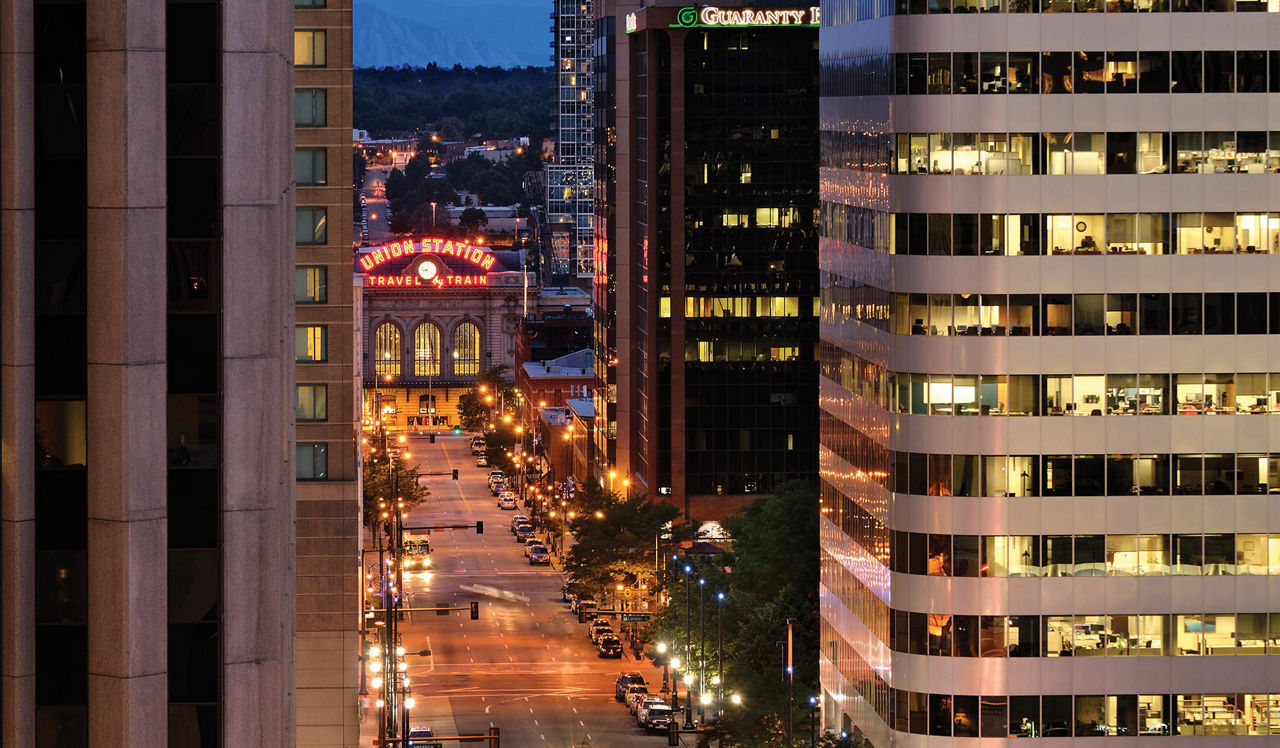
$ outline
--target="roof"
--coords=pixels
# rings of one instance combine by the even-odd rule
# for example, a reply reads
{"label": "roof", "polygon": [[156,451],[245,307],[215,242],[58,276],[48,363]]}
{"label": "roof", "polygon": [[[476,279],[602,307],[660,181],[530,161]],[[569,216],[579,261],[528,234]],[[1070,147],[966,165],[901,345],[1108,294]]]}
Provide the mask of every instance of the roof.
{"label": "roof", "polygon": [[594,403],[592,399],[588,398],[570,398],[565,401],[577,418],[584,419],[594,418],[595,414]]}
{"label": "roof", "polygon": [[593,354],[590,349],[584,349],[547,361],[536,361],[526,362],[522,366],[527,376],[534,379],[545,378],[584,377],[594,376],[594,363]]}
{"label": "roof", "polygon": [[539,409],[540,419],[549,426],[567,426],[570,422],[569,414],[570,409],[562,407],[548,407]]}

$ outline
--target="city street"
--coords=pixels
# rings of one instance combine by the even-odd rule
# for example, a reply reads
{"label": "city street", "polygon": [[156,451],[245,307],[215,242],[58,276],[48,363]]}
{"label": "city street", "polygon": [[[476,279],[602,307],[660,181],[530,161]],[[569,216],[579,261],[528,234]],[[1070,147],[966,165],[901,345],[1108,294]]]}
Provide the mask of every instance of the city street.
{"label": "city street", "polygon": [[[470,529],[433,532],[432,572],[406,581],[409,607],[448,606],[467,608],[472,600],[480,600],[480,620],[472,621],[466,611],[451,612],[447,617],[431,613],[410,613],[401,629],[408,652],[431,649],[430,657],[409,657],[409,672],[416,702],[410,724],[428,724],[437,735],[478,735],[497,725],[503,746],[665,746],[665,735],[644,735],[625,708],[614,700],[614,680],[620,671],[641,670],[656,690],[661,684],[661,671],[629,659],[599,659],[587,636],[587,626],[579,624],[560,596],[561,576],[553,567],[530,566],[509,530],[510,518],[518,512],[499,510],[485,483],[489,468],[476,468],[467,437],[438,436],[434,446],[424,437],[412,437],[406,447],[420,471],[446,473],[421,479],[432,491],[426,504],[411,513],[406,525],[485,523],[483,536]],[[363,734],[372,739],[372,718],[365,722]],[[447,473],[459,468],[461,480],[454,482]]]}
{"label": "city street", "polygon": [[[391,235],[386,213],[387,200],[385,198],[385,192],[381,195],[375,194],[379,187],[385,187],[385,182],[392,169],[388,166],[370,165],[367,169],[361,193],[365,198],[367,207],[369,235],[368,240],[374,244],[378,244]],[[361,216],[357,215],[355,220],[359,223]]]}

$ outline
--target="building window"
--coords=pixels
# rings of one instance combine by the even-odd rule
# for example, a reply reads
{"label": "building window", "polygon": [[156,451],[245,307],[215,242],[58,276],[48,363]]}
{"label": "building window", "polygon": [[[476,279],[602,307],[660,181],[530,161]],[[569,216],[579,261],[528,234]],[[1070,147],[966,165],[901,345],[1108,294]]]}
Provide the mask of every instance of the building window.
{"label": "building window", "polygon": [[301,67],[322,67],[326,65],[326,32],[322,30],[294,30],[294,51],[295,65]]}
{"label": "building window", "polygon": [[[327,243],[327,207],[300,206],[296,208],[295,241],[297,245],[323,245]],[[321,167],[325,161],[323,149],[321,150]]]}
{"label": "building window", "polygon": [[308,363],[323,362],[327,360],[327,331],[325,327],[320,325],[298,325],[295,329],[295,349],[296,363]]}
{"label": "building window", "polygon": [[295,268],[295,302],[301,304],[327,303],[327,268],[320,266],[301,266]]}
{"label": "building window", "polygon": [[295,89],[295,127],[321,127],[327,125],[327,93],[325,89]]}
{"label": "building window", "polygon": [[375,372],[379,379],[390,377],[398,377],[401,373],[401,334],[399,328],[391,322],[385,322],[377,327],[374,338],[376,363]]}
{"label": "building window", "polygon": [[453,332],[454,376],[474,376],[480,374],[480,340],[478,328],[474,323],[464,322],[457,326]]}
{"label": "building window", "polygon": [[436,414],[436,396],[432,394],[430,395],[420,395],[418,411],[421,414]]}
{"label": "building window", "polygon": [[414,331],[414,376],[421,377],[440,376],[440,329],[435,325],[427,321],[418,325]]}
{"label": "building window", "polygon": [[326,8],[326,0],[294,0],[294,8]]}
{"label": "building window", "polygon": [[296,148],[295,153],[295,183],[300,186],[321,186],[327,184],[327,165],[326,150],[322,148]]}
{"label": "building window", "polygon": [[318,443],[296,444],[296,479],[302,481],[319,480],[327,480],[327,444]]}
{"label": "building window", "polygon": [[301,384],[296,386],[296,400],[295,417],[296,421],[327,421],[327,386],[322,384]]}

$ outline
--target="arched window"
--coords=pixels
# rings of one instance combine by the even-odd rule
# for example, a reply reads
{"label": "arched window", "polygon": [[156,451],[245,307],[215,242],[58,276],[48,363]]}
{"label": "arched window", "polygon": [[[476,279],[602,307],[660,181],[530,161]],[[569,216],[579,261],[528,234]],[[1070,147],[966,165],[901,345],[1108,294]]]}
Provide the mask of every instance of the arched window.
{"label": "arched window", "polygon": [[435,325],[426,321],[414,329],[414,377],[440,376],[440,329]]}
{"label": "arched window", "polygon": [[474,376],[480,374],[480,340],[479,331],[476,325],[470,322],[464,322],[455,328],[453,338],[453,353],[454,357],[453,370],[455,376]]}
{"label": "arched window", "polygon": [[399,328],[389,321],[378,326],[375,332],[374,347],[376,359],[375,364],[375,371],[378,378],[382,379],[387,376],[396,377],[401,374],[401,334]]}

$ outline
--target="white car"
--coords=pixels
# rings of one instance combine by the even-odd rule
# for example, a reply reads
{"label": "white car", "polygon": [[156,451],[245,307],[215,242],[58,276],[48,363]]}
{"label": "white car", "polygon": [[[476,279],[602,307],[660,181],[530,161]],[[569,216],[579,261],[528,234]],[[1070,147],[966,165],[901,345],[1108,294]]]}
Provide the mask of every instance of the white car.
{"label": "white car", "polygon": [[517,507],[516,499],[512,496],[503,495],[498,498],[497,504],[498,508],[506,510],[515,510]]}
{"label": "white car", "polygon": [[488,467],[488,462],[486,457],[482,454],[477,458],[476,463],[476,467]]}
{"label": "white car", "polygon": [[645,718],[650,707],[655,704],[666,704],[665,700],[662,696],[650,694],[644,697],[635,710],[637,722],[637,726],[643,727],[645,723]]}

